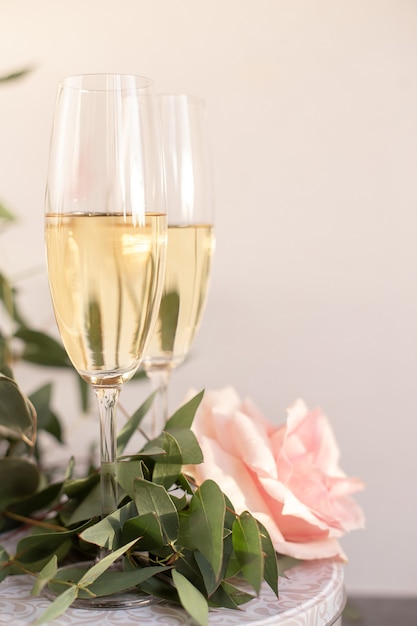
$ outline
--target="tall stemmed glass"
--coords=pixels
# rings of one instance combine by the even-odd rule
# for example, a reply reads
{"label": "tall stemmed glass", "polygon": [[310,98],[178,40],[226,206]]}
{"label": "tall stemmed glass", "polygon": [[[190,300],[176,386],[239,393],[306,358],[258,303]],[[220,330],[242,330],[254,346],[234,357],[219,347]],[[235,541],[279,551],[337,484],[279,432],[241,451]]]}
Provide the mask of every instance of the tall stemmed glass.
{"label": "tall stemmed glass", "polygon": [[155,436],[162,430],[168,416],[168,384],[173,370],[184,361],[200,324],[205,305],[215,243],[214,234],[212,175],[207,133],[205,102],[201,98],[184,95],[165,94],[158,97],[164,147],[168,216],[168,243],[165,280],[158,320],[142,365],[154,388],[158,390],[152,409],[150,435]]}
{"label": "tall stemmed glass", "polygon": [[76,370],[92,387],[97,397],[100,417],[101,485],[101,514],[106,515],[117,509],[115,410],[122,385],[133,376],[141,362],[158,313],[164,274],[167,233],[163,162],[158,108],[150,79],[126,75],[97,74],[65,78],[59,85],[52,133],[45,208],[45,230],[49,283],[58,328],[66,350]]}

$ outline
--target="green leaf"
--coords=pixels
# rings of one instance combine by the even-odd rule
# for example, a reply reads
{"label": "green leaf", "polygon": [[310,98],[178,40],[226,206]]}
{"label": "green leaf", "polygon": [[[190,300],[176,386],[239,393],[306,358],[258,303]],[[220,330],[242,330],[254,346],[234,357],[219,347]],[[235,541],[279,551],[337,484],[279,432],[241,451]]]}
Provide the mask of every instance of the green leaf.
{"label": "green leaf", "polygon": [[0,77],[0,82],[6,82],[22,78],[24,76],[33,71],[33,68],[29,67],[9,73],[9,74],[1,76]]}
{"label": "green leaf", "polygon": [[40,477],[39,467],[23,458],[15,457],[5,457],[0,459],[0,511],[4,510],[12,504],[22,498],[32,495],[38,488]]}
{"label": "green leaf", "polygon": [[76,586],[71,586],[63,593],[57,597],[34,623],[34,626],[39,626],[43,624],[47,623],[63,614],[65,612],[78,596],[78,590]]}
{"label": "green leaf", "polygon": [[41,570],[31,591],[31,595],[37,596],[41,593],[44,588],[48,583],[55,575],[58,569],[58,562],[57,557],[55,554],[51,559]]}
{"label": "green leaf", "polygon": [[28,362],[35,363],[40,365],[56,367],[73,367],[66,352],[62,345],[57,341],[43,332],[32,330],[25,326],[21,326],[14,335],[24,341],[24,349],[21,358]]}
{"label": "green leaf", "polygon": [[285,572],[290,569],[302,563],[302,560],[292,557],[285,555],[277,554],[278,571],[280,576],[286,577]]}
{"label": "green leaf", "polygon": [[195,548],[199,550],[210,564],[213,569],[214,575],[218,582],[222,567],[223,557],[223,535],[225,512],[225,501],[223,493],[215,482],[211,480],[206,480],[195,493],[190,502],[190,508],[189,531]]}
{"label": "green leaf", "polygon": [[[124,571],[110,570],[105,572],[93,583],[88,587],[89,591],[97,597],[119,593],[138,585],[154,576],[163,573],[171,568],[163,566],[147,566],[142,568],[138,568],[128,571]],[[89,597],[86,593],[80,590],[79,597]]]}
{"label": "green leaf", "polygon": [[122,545],[122,530],[125,522],[133,516],[137,514],[136,506],[134,502],[130,502],[98,522],[90,526],[80,534],[80,539],[111,550],[118,548]]}
{"label": "green leaf", "polygon": [[263,576],[265,580],[277,597],[278,597],[278,565],[276,552],[269,534],[266,528],[257,520],[261,541],[262,548],[264,555],[264,567]]}
{"label": "green leaf", "polygon": [[71,501],[61,509],[61,516],[66,526],[70,526],[81,523],[101,515],[101,490],[99,481],[95,481],[94,485],[82,499]]}
{"label": "green leaf", "polygon": [[52,411],[50,405],[51,401],[52,387],[52,383],[47,383],[41,387],[29,396],[29,399],[35,408],[37,415],[37,430],[44,430],[50,433],[58,441],[62,443],[62,434],[60,422]]}
{"label": "green leaf", "polygon": [[144,478],[141,461],[135,460],[128,461],[118,461],[116,466],[117,480],[119,484],[127,495],[133,500],[135,496],[134,482],[136,478]]}
{"label": "green leaf", "polygon": [[0,201],[0,219],[2,219],[6,221],[11,222],[15,221],[15,217]]}
{"label": "green leaf", "polygon": [[180,304],[180,299],[177,291],[172,291],[164,294],[162,297],[159,310],[159,319],[158,324],[161,329],[161,347],[164,352],[174,352],[175,339],[177,330]]}
{"label": "green leaf", "polygon": [[171,431],[169,430],[176,428],[190,428],[194,419],[195,414],[200,404],[204,394],[204,389],[186,403],[182,406],[170,417],[166,423],[165,430]]}
{"label": "green leaf", "polygon": [[121,430],[117,438],[117,456],[121,455],[133,434],[137,432],[139,426],[142,420],[148,412],[156,395],[156,391],[152,393],[126,423]]}
{"label": "green leaf", "polygon": [[165,431],[175,438],[176,441],[179,448],[183,464],[200,464],[203,460],[203,454],[197,439],[193,432],[187,428],[165,428]]}
{"label": "green leaf", "polygon": [[264,569],[264,560],[262,550],[261,538],[257,522],[249,512],[245,511],[234,521],[232,532],[233,546],[236,557],[241,566],[242,573],[245,579],[258,595],[259,594],[263,577]]}
{"label": "green leaf", "polygon": [[163,486],[157,485],[142,479],[136,479],[135,484],[136,495],[135,501],[139,515],[144,515],[148,513],[154,513],[158,518],[165,537],[165,543],[174,543],[178,537],[179,525],[179,519],[177,510],[169,495]]}
{"label": "green leaf", "polygon": [[6,312],[7,312],[11,319],[15,320],[16,319],[15,315],[16,311],[15,297],[14,290],[11,284],[7,278],[0,272],[0,300],[3,304]]}
{"label": "green leaf", "polygon": [[[13,518],[13,514],[19,516],[30,517],[37,512],[46,510],[56,504],[61,492],[62,483],[54,483],[26,497],[22,497],[8,505],[6,509],[6,515],[0,518],[0,532],[4,532],[17,526],[22,522]],[[0,480],[1,482],[1,473]]]}
{"label": "green leaf", "polygon": [[100,481],[100,476],[97,472],[86,477],[77,479],[69,479],[65,481],[63,490],[66,495],[70,498],[81,498],[88,494]]}
{"label": "green leaf", "polygon": [[257,597],[251,594],[250,594],[226,581],[224,581],[216,591],[209,599],[209,605],[215,607],[223,607],[233,609],[238,609],[240,605],[244,604]]}
{"label": "green leaf", "polygon": [[[158,438],[151,443],[161,447],[165,450],[166,454],[164,455],[158,455],[155,460],[155,463],[152,475],[152,481],[157,484],[162,485],[167,489],[171,487],[175,482],[182,469],[182,457],[180,449],[176,440],[169,432],[163,432]],[[146,445],[144,449],[146,452]]]}
{"label": "green leaf", "polygon": [[17,547],[17,557],[20,563],[24,564],[25,568],[34,572],[38,571],[55,555],[59,558],[63,558],[70,550],[72,543],[72,537],[76,531],[69,531],[67,532],[61,532],[57,533],[53,532],[41,534],[42,533],[26,536],[20,540]]}
{"label": "green leaf", "polygon": [[194,554],[195,560],[197,564],[202,577],[207,594],[210,597],[218,587],[220,577],[216,577],[213,568],[207,559],[197,550]]}
{"label": "green leaf", "polygon": [[82,577],[78,583],[80,587],[87,587],[97,580],[118,558],[127,552],[134,545],[135,541],[131,541],[118,549],[108,554],[89,569]]}
{"label": "green leaf", "polygon": [[31,443],[26,434],[33,429],[36,416],[34,409],[28,402],[27,398],[20,389],[16,382],[12,379],[0,374],[0,436],[16,439],[22,439],[27,443]]}
{"label": "green leaf", "polygon": [[172,572],[172,577],[176,588],[178,592],[179,598],[183,607],[196,622],[200,626],[208,626],[208,604],[201,592],[180,573],[174,569]]}
{"label": "green leaf", "polygon": [[166,544],[166,540],[163,531],[160,519],[154,512],[149,512],[126,521],[123,530],[123,541],[131,541],[135,539],[137,542],[134,549],[142,551],[154,551]]}

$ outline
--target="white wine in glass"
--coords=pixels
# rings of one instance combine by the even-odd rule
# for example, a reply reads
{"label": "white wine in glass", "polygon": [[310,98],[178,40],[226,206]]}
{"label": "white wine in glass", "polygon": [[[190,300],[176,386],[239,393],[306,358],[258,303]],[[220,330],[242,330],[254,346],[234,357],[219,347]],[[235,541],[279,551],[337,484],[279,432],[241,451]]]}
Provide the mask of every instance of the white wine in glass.
{"label": "white wine in glass", "polygon": [[168,215],[168,242],[165,281],[159,313],[155,329],[145,355],[143,366],[154,388],[158,390],[151,415],[150,435],[155,436],[162,430],[168,416],[168,385],[172,370],[184,361],[200,325],[206,301],[215,244],[214,225],[214,210],[212,177],[207,132],[205,103],[201,98],[184,95],[167,94],[158,96],[164,148]]}
{"label": "white wine in glass", "polygon": [[[163,157],[158,108],[151,81],[142,77],[113,74],[70,76],[59,84],[52,133],[45,205],[45,234],[49,283],[57,325],[65,348],[76,370],[92,386],[98,401],[100,420],[101,516],[116,511],[119,503],[116,475],[116,408],[121,386],[132,377],[139,367],[158,315],[164,276],[167,236],[167,225]],[[111,607],[150,603],[150,597],[135,595],[119,600],[109,595]],[[106,606],[106,598],[79,601],[79,606]]]}

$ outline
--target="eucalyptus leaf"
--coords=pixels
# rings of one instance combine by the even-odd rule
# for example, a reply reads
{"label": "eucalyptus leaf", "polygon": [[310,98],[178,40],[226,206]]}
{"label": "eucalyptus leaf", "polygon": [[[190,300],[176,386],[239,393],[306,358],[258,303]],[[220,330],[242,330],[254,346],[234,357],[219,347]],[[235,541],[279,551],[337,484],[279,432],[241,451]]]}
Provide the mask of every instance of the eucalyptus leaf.
{"label": "eucalyptus leaf", "polygon": [[63,490],[66,495],[70,498],[81,498],[88,494],[94,486],[95,487],[100,481],[100,475],[97,473],[95,473],[90,475],[83,478],[69,479],[65,481]]}
{"label": "eucalyptus leaf", "polygon": [[38,534],[27,536],[20,540],[18,544],[16,554],[20,563],[24,564],[25,568],[31,571],[38,571],[45,566],[52,556],[56,555],[58,559],[62,558],[71,550],[72,538],[76,531],[68,531],[66,532]]}
{"label": "eucalyptus leaf", "polygon": [[12,379],[0,374],[0,435],[16,439],[22,439],[27,443],[31,443],[27,435],[32,429],[34,425],[36,417],[34,410],[26,397],[20,389],[16,382]]}
{"label": "eucalyptus leaf", "polygon": [[101,514],[101,491],[99,481],[96,481],[90,490],[86,493],[82,499],[71,500],[61,508],[61,516],[64,522],[68,526],[72,526],[102,515]]}
{"label": "eucalyptus leaf", "polygon": [[170,428],[165,428],[166,433],[169,433],[176,441],[179,448],[183,465],[203,463],[203,453],[195,435],[189,428]]}
{"label": "eucalyptus leaf", "polygon": [[196,551],[194,556],[197,564],[201,573],[204,584],[208,597],[212,595],[219,585],[219,581],[220,577],[215,575],[213,568],[211,564],[203,555],[200,551]]}
{"label": "eucalyptus leaf", "polygon": [[116,466],[117,480],[119,484],[127,495],[133,500],[135,496],[134,482],[136,478],[144,478],[141,460],[131,460],[129,461],[119,461]]}
{"label": "eucalyptus leaf", "polygon": [[121,430],[117,437],[117,456],[121,455],[133,435],[137,430],[142,420],[148,412],[156,395],[156,391],[152,393],[126,423]]}
{"label": "eucalyptus leaf", "polygon": [[154,442],[165,450],[166,454],[164,455],[158,455],[155,459],[155,463],[152,475],[152,481],[157,484],[162,485],[167,489],[171,487],[175,483],[182,468],[183,460],[178,442],[176,440],[169,432],[163,432],[161,436]]}
{"label": "eucalyptus leaf", "polygon": [[24,361],[46,366],[69,368],[67,367],[73,367],[66,352],[60,343],[48,335],[40,331],[33,330],[25,326],[22,326],[16,331],[15,336],[21,339],[24,343],[24,348],[21,357]]}
{"label": "eucalyptus leaf", "polygon": [[261,539],[261,543],[264,556],[264,567],[263,576],[265,580],[277,597],[278,597],[278,565],[276,553],[269,534],[266,528],[256,519]]}
{"label": "eucalyptus leaf", "polygon": [[207,601],[201,592],[180,573],[174,569],[172,572],[172,577],[178,593],[181,603],[184,608],[191,616],[199,626],[208,626],[208,605]]}
{"label": "eucalyptus leaf", "polygon": [[0,82],[7,82],[16,80],[21,78],[25,76],[33,70],[32,66],[18,70],[14,71],[8,74],[0,76]]}
{"label": "eucalyptus leaf", "polygon": [[197,394],[186,403],[179,408],[167,421],[164,429],[168,431],[175,428],[191,428],[196,412],[202,400],[205,391],[203,390]]}
{"label": "eucalyptus leaf", "polygon": [[232,609],[238,609],[240,605],[247,603],[257,596],[250,594],[246,591],[239,588],[229,582],[224,581],[209,599],[209,605],[213,607],[224,607]]}
{"label": "eucalyptus leaf", "polygon": [[109,550],[114,550],[120,548],[123,544],[121,540],[123,527],[126,521],[137,514],[136,506],[134,502],[130,502],[96,523],[90,526],[80,534],[80,538],[83,540],[105,548]]}
{"label": "eucalyptus leaf", "polygon": [[[153,576],[158,575],[171,569],[164,566],[146,566],[148,567],[138,568],[128,571],[109,570],[105,572],[93,583],[88,588],[89,592],[94,594],[94,596],[99,597],[107,595],[119,593],[139,585]],[[79,597],[90,597],[82,590],[80,590]]]}
{"label": "eucalyptus leaf", "polygon": [[12,212],[10,211],[0,202],[0,219],[2,219],[9,222],[13,222],[16,219]]}
{"label": "eucalyptus leaf", "polygon": [[216,579],[218,582],[223,562],[223,535],[225,512],[225,501],[224,496],[218,485],[213,480],[205,480],[191,499],[190,506],[190,512],[189,529],[195,548],[200,551],[212,567]]}
{"label": "eucalyptus leaf", "polygon": [[0,510],[6,510],[11,504],[35,493],[38,487],[40,478],[40,471],[38,466],[20,457],[5,457],[0,459]]}
{"label": "eucalyptus leaf", "polygon": [[15,319],[15,297],[14,290],[11,284],[4,274],[0,273],[0,301],[3,303],[5,311],[7,312],[11,319]]}
{"label": "eucalyptus leaf", "polygon": [[34,626],[39,626],[43,624],[47,623],[63,614],[65,612],[78,596],[78,588],[75,586],[71,586],[63,593],[57,597],[34,623]]}
{"label": "eucalyptus leaf", "polygon": [[55,437],[56,440],[62,443],[62,431],[60,423],[56,415],[51,409],[52,383],[47,383],[41,387],[29,396],[29,399],[35,408],[37,415],[37,426],[38,430],[45,430]]}
{"label": "eucalyptus leaf", "polygon": [[286,571],[301,564],[303,561],[290,556],[278,554],[277,556],[277,560],[279,576],[286,577]]}
{"label": "eucalyptus leaf", "polygon": [[124,554],[134,545],[135,541],[131,541],[118,549],[108,554],[103,558],[93,565],[82,577],[78,583],[80,587],[86,588],[98,579],[116,560]]}
{"label": "eucalyptus leaf", "polygon": [[234,551],[241,568],[242,573],[245,579],[259,595],[264,572],[264,560],[263,556],[261,538],[257,522],[249,512],[245,511],[236,519],[233,525],[232,535]]}
{"label": "eucalyptus leaf", "polygon": [[136,479],[135,484],[136,495],[135,500],[139,515],[143,515],[149,513],[154,513],[159,519],[164,535],[166,543],[174,543],[178,537],[179,527],[179,519],[177,510],[165,488],[161,486],[142,479]]}
{"label": "eucalyptus leaf", "polygon": [[[53,506],[57,502],[62,491],[63,482],[56,482],[58,483],[53,483],[25,497],[21,497],[16,501],[10,504],[7,508],[7,513],[17,514],[21,516],[29,516],[36,512],[41,511]],[[0,483],[1,481],[1,469],[0,471]],[[0,461],[0,468],[1,466],[1,459]]]}
{"label": "eucalyptus leaf", "polygon": [[58,569],[58,560],[55,554],[46,564],[41,570],[38,575],[35,583],[31,591],[31,595],[36,596],[40,594],[44,588],[48,583],[55,575]]}
{"label": "eucalyptus leaf", "polygon": [[163,531],[160,518],[153,512],[149,512],[128,520],[127,520],[123,528],[123,533],[122,537],[125,542],[135,540],[137,541],[134,549],[145,551],[154,551],[166,544],[166,540]]}

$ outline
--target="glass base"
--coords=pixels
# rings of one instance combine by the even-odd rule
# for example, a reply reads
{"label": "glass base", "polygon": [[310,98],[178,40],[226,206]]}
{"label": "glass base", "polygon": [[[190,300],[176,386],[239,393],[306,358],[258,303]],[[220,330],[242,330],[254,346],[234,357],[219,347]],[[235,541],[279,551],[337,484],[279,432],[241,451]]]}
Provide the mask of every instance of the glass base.
{"label": "glass base", "polygon": [[[106,609],[111,610],[146,607],[164,601],[160,598],[143,593],[136,587],[133,587],[128,589],[105,595],[90,596],[86,591],[80,591],[79,595],[72,603],[69,608],[76,608],[96,610],[99,609]],[[95,564],[87,561],[73,564],[60,568],[54,578],[74,582],[80,579],[84,573]],[[55,582],[51,582],[42,590],[42,595],[52,601],[59,595],[65,591],[67,587]],[[121,563],[115,562],[109,569],[112,573],[122,571]]]}

